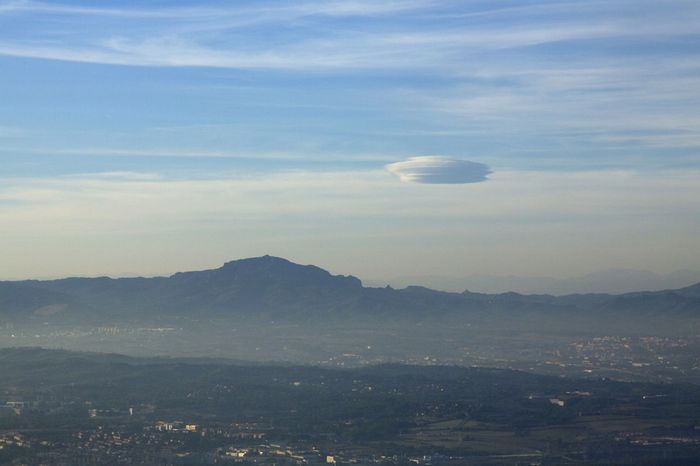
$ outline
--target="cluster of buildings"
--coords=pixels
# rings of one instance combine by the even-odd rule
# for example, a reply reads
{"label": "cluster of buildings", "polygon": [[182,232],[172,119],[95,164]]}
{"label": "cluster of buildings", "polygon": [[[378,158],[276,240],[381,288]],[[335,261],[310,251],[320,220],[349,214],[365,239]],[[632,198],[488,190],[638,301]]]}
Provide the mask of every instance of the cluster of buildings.
{"label": "cluster of buildings", "polygon": [[0,450],[12,447],[25,448],[31,448],[31,444],[21,433],[17,432],[11,432],[7,433],[0,433]]}
{"label": "cluster of buildings", "polygon": [[[199,437],[213,436],[220,429],[179,422],[158,421],[152,426],[147,426],[140,431],[122,431],[104,428],[77,431],[64,438],[43,438],[40,432],[13,432],[0,434],[0,450],[14,448],[23,465],[51,465],[114,464],[134,465],[157,464],[225,464],[291,466],[317,465],[322,466],[353,465],[389,465],[404,464],[429,465],[434,458],[430,456],[402,457],[395,455],[378,455],[359,452],[351,447],[330,450],[312,446],[294,446],[271,442],[252,443],[253,436],[239,443],[228,438],[218,438],[208,444],[195,441]],[[221,432],[228,433],[236,430],[236,426]],[[255,436],[265,434],[261,432],[251,432]]]}

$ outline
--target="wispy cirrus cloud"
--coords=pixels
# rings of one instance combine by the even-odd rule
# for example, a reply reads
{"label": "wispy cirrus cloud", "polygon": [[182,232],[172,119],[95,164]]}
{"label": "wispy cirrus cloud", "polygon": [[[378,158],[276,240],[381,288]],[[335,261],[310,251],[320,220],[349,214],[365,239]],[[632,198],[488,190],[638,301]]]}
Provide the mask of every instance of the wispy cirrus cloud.
{"label": "wispy cirrus cloud", "polygon": [[[697,125],[700,60],[693,48],[700,33],[700,7],[695,1],[673,0],[663,5],[652,1],[523,2],[435,2],[430,0],[325,2],[319,1],[285,2],[267,1],[234,5],[204,2],[159,7],[102,7],[93,3],[53,3],[27,1],[0,2],[0,55],[85,63],[168,68],[221,68],[279,75],[323,72],[343,76],[391,75],[397,82],[381,96],[393,96],[399,115],[414,115],[427,123],[403,133],[438,136],[468,134],[497,146],[504,143],[503,133],[529,140],[510,143],[512,152],[536,139],[543,144],[529,151],[570,150],[577,138],[586,138],[582,143],[614,150],[623,145],[653,148],[693,149],[700,137]],[[274,104],[284,99],[258,98],[256,103]],[[237,152],[218,148],[212,151],[227,155]],[[408,82],[418,76],[431,84]],[[377,103],[376,97],[355,100]]]}
{"label": "wispy cirrus cloud", "polygon": [[[25,31],[8,28],[10,34],[0,33],[0,55],[131,66],[303,69],[374,69],[423,68],[460,69],[463,57],[491,50],[528,47],[571,41],[627,38],[652,35],[670,37],[698,33],[697,23],[680,14],[659,14],[653,23],[638,15],[611,14],[601,2],[583,2],[578,6],[570,3],[567,17],[562,19],[560,6],[544,2],[526,6],[526,19],[508,17],[513,8],[487,8],[471,3],[456,9],[453,4],[419,0],[382,2],[350,1],[284,3],[264,2],[249,6],[186,6],[155,9],[93,7],[25,1],[0,3],[0,23],[32,18]],[[494,19],[480,24],[460,19],[460,12],[467,14],[490,13]],[[60,15],[64,23],[75,27],[57,31],[50,17]],[[684,2],[675,2],[679,8],[694,12],[693,7]],[[380,16],[384,24],[381,28],[372,20]],[[579,19],[572,14],[580,9],[585,15]],[[260,34],[263,23],[269,34]],[[454,19],[446,22],[445,15]]]}

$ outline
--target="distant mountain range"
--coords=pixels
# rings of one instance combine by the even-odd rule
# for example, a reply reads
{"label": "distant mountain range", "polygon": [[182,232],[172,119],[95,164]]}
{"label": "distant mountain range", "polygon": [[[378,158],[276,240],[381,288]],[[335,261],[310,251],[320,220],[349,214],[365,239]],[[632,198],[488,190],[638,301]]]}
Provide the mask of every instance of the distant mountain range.
{"label": "distant mountain range", "polygon": [[364,287],[358,278],[351,276],[338,276],[312,265],[299,265],[278,257],[265,256],[228,262],[218,269],[178,273],[168,277],[142,278],[69,278],[57,280],[0,282],[0,319],[13,322],[86,323],[107,323],[129,321],[193,320],[230,318],[241,319],[260,319],[297,322],[325,322],[351,319],[414,320],[449,319],[464,316],[485,316],[535,312],[551,316],[572,315],[630,316],[651,315],[666,317],[700,315],[700,284],[673,290],[628,293],[619,295],[597,294],[583,294],[562,296],[542,295],[524,295],[512,292],[496,294],[466,292],[456,293],[437,291],[417,286],[400,289]]}
{"label": "distant mountain range", "polygon": [[537,276],[523,276],[509,275],[505,276],[476,274],[460,277],[433,275],[417,275],[393,277],[385,280],[375,279],[365,280],[366,284],[373,286],[383,286],[387,284],[399,288],[417,284],[444,291],[460,292],[465,289],[486,293],[500,293],[510,291],[526,294],[548,294],[559,295],[593,293],[603,293],[618,294],[639,291],[655,291],[682,288],[700,282],[700,270],[681,270],[666,274],[661,274],[644,270],[616,268],[598,271],[571,278],[560,278]]}

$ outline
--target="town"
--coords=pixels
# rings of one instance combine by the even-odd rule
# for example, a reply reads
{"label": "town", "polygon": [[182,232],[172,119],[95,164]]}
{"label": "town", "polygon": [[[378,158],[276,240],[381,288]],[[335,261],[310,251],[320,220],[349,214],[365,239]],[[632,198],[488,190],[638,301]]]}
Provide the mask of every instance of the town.
{"label": "town", "polygon": [[659,458],[688,459],[700,455],[700,388],[686,384],[617,382],[604,378],[554,377],[504,369],[448,366],[387,364],[348,368],[222,362],[209,359],[139,358],[117,355],[26,348],[0,349],[0,361],[5,369],[0,384],[0,463],[21,465],[148,464],[345,464],[410,465],[573,464],[613,458],[620,464],[639,464]]}
{"label": "town", "polygon": [[[617,380],[700,383],[700,335],[691,333],[682,336],[654,335],[576,335],[566,336],[531,333],[516,336],[464,328],[440,329],[441,334],[431,335],[429,329],[419,329],[422,333],[416,337],[407,332],[398,336],[379,329],[352,329],[325,337],[319,332],[271,323],[265,328],[240,326],[231,328],[211,324],[199,332],[171,326],[155,327],[139,327],[119,325],[97,327],[19,326],[8,324],[0,325],[0,346],[35,346],[118,353],[191,357],[217,357],[251,361],[300,363],[331,367],[359,367],[390,362],[423,365],[446,365],[496,367],[537,373],[575,377],[609,377]],[[206,331],[207,338],[200,337]],[[320,352],[316,345],[324,347]]]}

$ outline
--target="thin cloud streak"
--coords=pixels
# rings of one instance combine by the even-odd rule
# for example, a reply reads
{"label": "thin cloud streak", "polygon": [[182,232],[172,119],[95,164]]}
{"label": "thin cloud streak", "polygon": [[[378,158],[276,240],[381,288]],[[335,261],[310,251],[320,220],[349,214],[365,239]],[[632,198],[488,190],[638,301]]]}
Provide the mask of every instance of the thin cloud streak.
{"label": "thin cloud streak", "polygon": [[8,1],[0,4],[0,14],[24,12],[39,14],[79,15],[123,18],[209,20],[224,17],[241,17],[253,15],[292,18],[313,15],[342,16],[367,16],[388,14],[425,8],[435,3],[425,0],[386,1],[382,2],[358,1],[297,2],[292,5],[245,8],[234,6],[228,8],[200,7],[174,7],[155,10],[136,7],[119,9],[109,8],[82,7],[25,0],[26,1]]}
{"label": "thin cloud streak", "polygon": [[547,28],[536,27],[512,31],[484,30],[446,32],[442,31],[399,34],[361,34],[336,38],[332,41],[309,40],[290,45],[264,48],[252,51],[208,47],[185,37],[171,36],[155,36],[144,39],[119,36],[97,41],[97,45],[89,44],[50,46],[38,43],[0,41],[0,55],[99,64],[134,66],[177,67],[200,67],[246,69],[331,70],[336,69],[390,69],[438,67],[448,71],[456,65],[444,63],[444,59],[460,54],[480,52],[491,49],[519,48],[573,40],[584,40],[632,36],[636,33],[609,25],[583,26],[573,25]]}
{"label": "thin cloud streak", "polygon": [[[304,162],[327,161],[329,154],[336,161],[369,161],[384,162],[392,158],[386,154],[376,153],[359,153],[355,152],[347,153],[338,152],[313,154],[307,153],[281,152],[236,152],[232,151],[204,149],[198,150],[186,150],[175,148],[129,148],[109,147],[49,148],[6,146],[0,145],[0,153],[29,154],[48,156],[58,156],[62,155],[73,156],[117,157],[190,158],[194,159],[199,158],[233,159],[248,160],[283,160]],[[3,132],[0,128],[0,138]]]}

